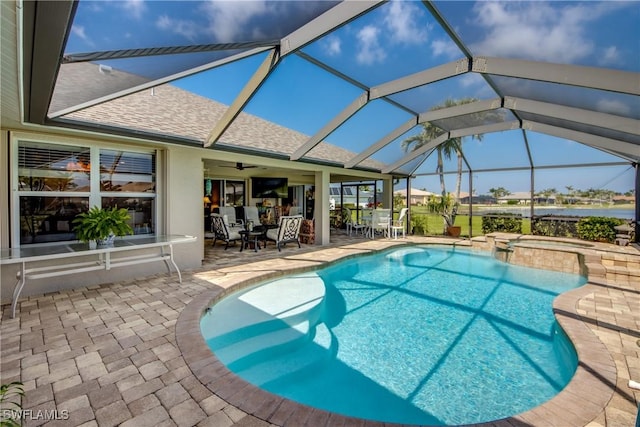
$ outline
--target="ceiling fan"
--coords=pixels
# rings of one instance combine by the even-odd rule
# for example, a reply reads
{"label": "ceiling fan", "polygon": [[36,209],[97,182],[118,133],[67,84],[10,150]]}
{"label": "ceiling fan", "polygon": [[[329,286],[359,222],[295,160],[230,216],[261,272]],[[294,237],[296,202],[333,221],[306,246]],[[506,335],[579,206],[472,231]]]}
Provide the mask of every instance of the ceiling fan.
{"label": "ceiling fan", "polygon": [[245,165],[241,162],[237,162],[235,166],[220,166],[223,167],[227,167],[234,168],[241,171],[245,169],[254,168],[260,167],[258,166],[249,165]]}

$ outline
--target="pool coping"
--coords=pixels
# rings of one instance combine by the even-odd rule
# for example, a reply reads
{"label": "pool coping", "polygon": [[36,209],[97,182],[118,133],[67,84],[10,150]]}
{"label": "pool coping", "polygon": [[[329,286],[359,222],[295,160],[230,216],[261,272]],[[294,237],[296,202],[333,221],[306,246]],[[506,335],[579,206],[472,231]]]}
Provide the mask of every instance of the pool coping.
{"label": "pool coping", "polygon": [[[319,263],[292,263],[291,268],[280,268],[276,270],[257,269],[251,272],[245,270],[246,276],[227,287],[207,290],[194,299],[184,308],[176,323],[176,342],[187,365],[197,379],[215,395],[248,414],[275,425],[325,425],[398,426],[403,425],[362,419],[338,414],[301,404],[265,391],[247,382],[230,371],[209,349],[200,331],[200,321],[207,308],[213,303],[230,293],[263,281],[290,274],[302,272],[364,254],[379,252],[397,245],[411,245],[415,243],[397,241],[383,248],[364,247],[338,253],[329,260]],[[603,343],[585,323],[576,308],[579,300],[595,291],[597,284],[590,281],[587,275],[587,284],[561,294],[554,300],[553,308],[556,319],[575,347],[578,357],[578,366],[575,374],[563,390],[550,400],[528,411],[506,418],[473,425],[484,426],[518,426],[525,425],[548,426],[562,425],[569,426],[583,426],[601,414],[613,395],[616,387],[617,371],[613,358]],[[424,244],[445,244],[470,247],[470,242],[438,241]],[[316,260],[322,259],[321,254],[315,253]]]}

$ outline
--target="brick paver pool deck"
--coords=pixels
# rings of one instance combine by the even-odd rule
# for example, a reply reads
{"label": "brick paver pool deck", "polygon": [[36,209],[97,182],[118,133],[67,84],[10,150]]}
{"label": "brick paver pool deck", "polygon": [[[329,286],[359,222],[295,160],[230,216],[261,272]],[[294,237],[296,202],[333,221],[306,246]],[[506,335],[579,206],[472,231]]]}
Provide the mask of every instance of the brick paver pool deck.
{"label": "brick paver pool deck", "polygon": [[[22,408],[32,412],[23,425],[96,426],[274,426],[364,426],[380,424],[338,416],[292,403],[252,387],[228,372],[204,346],[197,326],[202,310],[214,299],[232,286],[318,265],[340,258],[408,242],[435,242],[439,239],[373,240],[334,234],[331,245],[323,247],[304,245],[302,249],[290,244],[280,253],[272,246],[258,252],[207,246],[207,258],[200,269],[183,272],[183,284],[177,283],[176,277],[163,274],[145,278],[28,297],[21,300],[17,317],[11,320],[9,305],[3,306],[0,330],[0,382],[23,381],[26,393]],[[567,388],[551,401],[520,416],[488,425],[525,426],[592,426],[625,427],[634,425],[640,392],[628,387],[629,378],[640,382],[640,281],[635,265],[621,267],[616,259],[612,258],[611,265],[603,265],[596,278],[589,276],[589,284],[558,297],[554,307],[559,321],[574,342],[580,359],[577,373]],[[626,248],[627,256],[640,257],[640,250]],[[46,413],[67,419],[48,421]]]}

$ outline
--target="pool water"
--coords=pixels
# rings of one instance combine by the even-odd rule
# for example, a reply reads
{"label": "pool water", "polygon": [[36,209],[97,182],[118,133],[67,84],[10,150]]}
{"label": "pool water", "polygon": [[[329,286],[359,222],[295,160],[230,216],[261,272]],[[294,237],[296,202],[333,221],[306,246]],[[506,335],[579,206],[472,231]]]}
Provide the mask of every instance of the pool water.
{"label": "pool water", "polygon": [[504,264],[490,256],[448,247],[419,246],[394,250],[347,260],[313,272],[295,275],[232,294],[214,305],[201,321],[203,335],[215,355],[233,371],[246,380],[271,392],[301,403],[340,414],[373,420],[409,424],[451,425],[484,422],[515,415],[539,405],[553,397],[569,382],[577,366],[577,358],[573,347],[555,321],[552,311],[552,301],[558,294],[584,284],[585,277]]}

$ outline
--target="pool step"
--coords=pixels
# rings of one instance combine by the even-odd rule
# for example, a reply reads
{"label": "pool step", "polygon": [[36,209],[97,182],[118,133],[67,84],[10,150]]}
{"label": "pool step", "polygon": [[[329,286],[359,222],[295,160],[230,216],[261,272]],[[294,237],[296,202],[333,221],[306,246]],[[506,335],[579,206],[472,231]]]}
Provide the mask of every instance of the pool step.
{"label": "pool step", "polygon": [[[309,331],[305,324],[318,324],[323,311],[325,291],[324,281],[314,273],[304,273],[243,291],[235,295],[226,298],[214,305],[209,313],[205,314],[201,322],[201,328],[204,338],[214,350],[223,349],[246,341],[250,342],[256,337],[274,332],[278,335],[280,330],[295,329],[302,335],[307,335]],[[261,349],[258,344],[256,350]],[[286,335],[292,332],[283,332]]]}
{"label": "pool step", "polygon": [[[234,363],[246,364],[257,357],[261,354],[268,353],[278,354],[293,349],[310,340],[310,330],[308,321],[304,321],[297,324],[291,325],[284,322],[276,322],[264,323],[252,329],[250,333],[238,333],[233,336],[234,341],[227,341],[224,346],[219,341],[213,340],[207,342],[214,345],[216,356],[223,362],[232,368]],[[264,327],[262,331],[258,331],[259,327]],[[240,339],[243,335],[247,338]]]}
{"label": "pool step", "polygon": [[[235,369],[233,365],[229,367],[239,375],[255,385],[262,386],[278,381],[285,380],[291,376],[303,375],[309,371],[315,371],[323,364],[334,356],[337,348],[337,344],[330,330],[324,323],[316,325],[313,339],[295,349],[276,356],[268,353],[257,354],[256,363],[252,363],[249,367],[242,369]],[[260,361],[268,357],[270,361]]]}
{"label": "pool step", "polygon": [[210,312],[204,316],[201,325],[204,338],[220,360],[226,364],[243,364],[266,352],[274,354],[294,350],[302,344],[311,340],[314,330],[310,326],[319,322],[324,308],[325,286],[321,278],[314,271],[285,278],[243,291],[224,299],[214,306]]}

